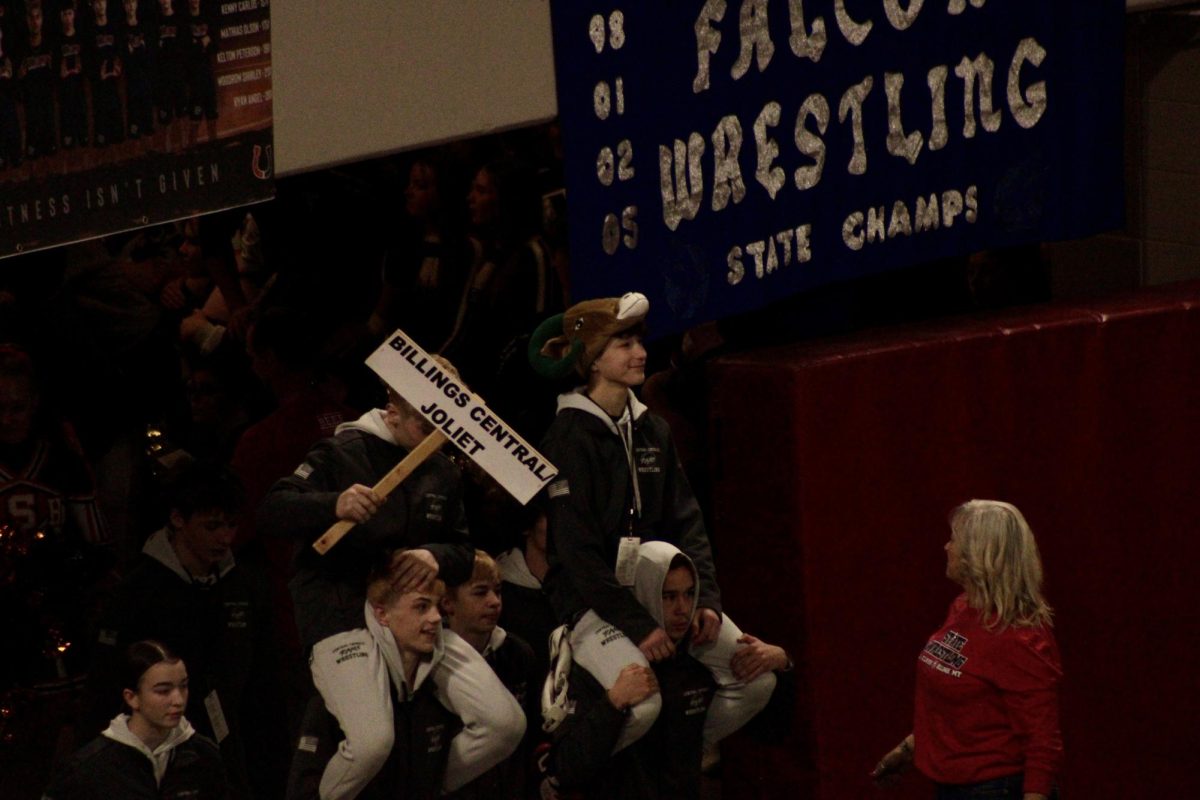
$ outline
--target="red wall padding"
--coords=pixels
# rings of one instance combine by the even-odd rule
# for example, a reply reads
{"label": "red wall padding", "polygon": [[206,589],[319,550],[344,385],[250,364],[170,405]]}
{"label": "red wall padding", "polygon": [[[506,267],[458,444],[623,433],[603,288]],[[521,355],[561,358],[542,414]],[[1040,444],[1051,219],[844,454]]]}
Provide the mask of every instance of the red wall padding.
{"label": "red wall padding", "polygon": [[1066,798],[1200,797],[1197,747],[1200,743],[1200,284],[1192,283],[1085,306],[1049,306],[724,357],[712,366],[713,537],[726,610],[745,630],[782,643],[799,656],[789,730],[771,742],[740,735],[724,746],[725,798],[929,798],[929,784],[915,773],[883,794],[865,777],[872,764],[910,730],[916,653],[937,627],[958,588],[944,578],[947,513],[970,497],[1009,500],[1023,510],[1039,540],[1065,671],[1061,708],[1066,757],[1062,786]]}

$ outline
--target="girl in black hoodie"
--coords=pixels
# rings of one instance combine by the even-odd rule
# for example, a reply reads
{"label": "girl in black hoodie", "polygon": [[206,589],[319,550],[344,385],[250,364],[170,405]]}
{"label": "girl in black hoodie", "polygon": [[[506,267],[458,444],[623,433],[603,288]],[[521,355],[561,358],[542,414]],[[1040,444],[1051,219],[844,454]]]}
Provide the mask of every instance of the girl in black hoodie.
{"label": "girl in black hoodie", "polygon": [[188,798],[192,800],[224,800],[231,795],[217,745],[195,731],[183,715],[188,695],[188,679],[185,664],[158,641],[135,642],[126,653],[126,677],[122,694],[128,712],[117,715],[103,733],[70,758],[44,794],[44,800],[127,800]]}

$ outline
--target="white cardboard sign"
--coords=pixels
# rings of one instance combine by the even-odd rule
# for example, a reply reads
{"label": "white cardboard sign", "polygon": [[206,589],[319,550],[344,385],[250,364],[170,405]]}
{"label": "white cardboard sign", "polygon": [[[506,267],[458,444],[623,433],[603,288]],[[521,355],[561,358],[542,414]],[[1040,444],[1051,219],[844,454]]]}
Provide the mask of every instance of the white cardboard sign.
{"label": "white cardboard sign", "polygon": [[461,381],[445,371],[438,362],[416,344],[401,330],[397,329],[367,360],[366,364],[392,388],[520,502],[524,504],[557,475],[557,469],[543,456],[489,409],[481,397],[470,392]]}

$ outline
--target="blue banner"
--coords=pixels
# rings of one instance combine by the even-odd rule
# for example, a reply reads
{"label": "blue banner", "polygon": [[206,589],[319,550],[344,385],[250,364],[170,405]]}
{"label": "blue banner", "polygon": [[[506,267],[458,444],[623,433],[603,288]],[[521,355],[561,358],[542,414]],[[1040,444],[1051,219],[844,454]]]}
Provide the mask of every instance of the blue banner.
{"label": "blue banner", "polygon": [[652,329],[661,334],[757,307],[803,289],[941,258],[1030,242],[1082,237],[1121,225],[1122,211],[1122,67],[1124,2],[1117,0],[706,0],[646,2],[552,0],[558,102],[565,142],[573,297],[580,299],[640,290],[652,299]]}

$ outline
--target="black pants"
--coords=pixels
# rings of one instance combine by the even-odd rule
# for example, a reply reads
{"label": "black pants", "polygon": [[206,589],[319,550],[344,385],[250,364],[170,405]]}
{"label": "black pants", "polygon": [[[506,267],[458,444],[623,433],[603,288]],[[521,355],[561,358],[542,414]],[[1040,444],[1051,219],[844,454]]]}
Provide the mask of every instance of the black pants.
{"label": "black pants", "polygon": [[[1023,786],[1023,773],[1017,774],[972,784],[937,784],[935,800],[1022,800],[1024,791]],[[1055,788],[1049,795],[1050,800],[1057,800],[1058,792]]]}

